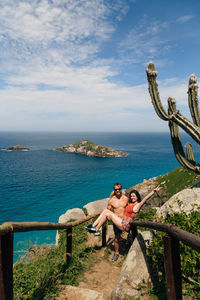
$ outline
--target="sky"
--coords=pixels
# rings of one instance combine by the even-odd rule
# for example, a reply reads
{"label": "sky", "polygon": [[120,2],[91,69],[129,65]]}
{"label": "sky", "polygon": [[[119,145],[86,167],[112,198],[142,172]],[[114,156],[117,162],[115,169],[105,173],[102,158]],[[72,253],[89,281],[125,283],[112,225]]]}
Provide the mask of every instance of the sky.
{"label": "sky", "polygon": [[158,74],[158,82],[161,99],[165,109],[167,106],[167,97],[176,98],[178,110],[186,116],[190,118],[187,101],[187,93],[188,79],[191,74],[195,74],[199,80],[200,74],[200,0],[59,0],[2,0],[0,5],[0,131],[83,131],[106,132],[157,132],[168,131],[168,124],[156,115],[150,99],[145,69],[149,61],[154,61]]}

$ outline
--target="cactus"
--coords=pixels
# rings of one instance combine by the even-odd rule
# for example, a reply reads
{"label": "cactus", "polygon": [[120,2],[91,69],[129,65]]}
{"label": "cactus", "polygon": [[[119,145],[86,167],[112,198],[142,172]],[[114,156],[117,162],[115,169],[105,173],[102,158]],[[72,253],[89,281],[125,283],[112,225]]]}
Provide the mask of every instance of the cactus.
{"label": "cactus", "polygon": [[149,84],[149,91],[152,101],[155,110],[158,116],[162,119],[169,122],[169,125],[172,143],[175,155],[180,164],[185,168],[194,172],[200,175],[200,165],[196,163],[194,156],[193,151],[191,144],[186,144],[186,154],[185,154],[181,141],[179,130],[179,126],[186,132],[200,145],[200,116],[198,104],[198,91],[197,78],[192,74],[189,79],[188,92],[188,103],[190,110],[193,122],[192,122],[181,114],[176,108],[176,102],[174,98],[168,97],[168,112],[165,111],[161,102],[158,90],[158,85],[156,79],[158,73],[155,69],[153,62],[150,62],[147,67],[146,71]]}

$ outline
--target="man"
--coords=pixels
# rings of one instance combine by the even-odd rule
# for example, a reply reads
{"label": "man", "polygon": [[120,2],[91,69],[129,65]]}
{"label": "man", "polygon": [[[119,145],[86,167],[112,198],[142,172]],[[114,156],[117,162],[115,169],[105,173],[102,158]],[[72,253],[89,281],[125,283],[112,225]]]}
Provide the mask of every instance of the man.
{"label": "man", "polygon": [[[117,216],[122,217],[123,217],[125,208],[128,202],[128,197],[125,196],[122,192],[122,185],[119,183],[115,183],[113,187],[114,189],[114,193],[112,193],[109,199],[107,208],[110,210],[113,209],[114,212]],[[112,258],[112,261],[117,261],[117,260],[119,256],[119,241],[122,231],[119,229],[113,224],[113,229],[115,234],[114,243],[115,252]]]}

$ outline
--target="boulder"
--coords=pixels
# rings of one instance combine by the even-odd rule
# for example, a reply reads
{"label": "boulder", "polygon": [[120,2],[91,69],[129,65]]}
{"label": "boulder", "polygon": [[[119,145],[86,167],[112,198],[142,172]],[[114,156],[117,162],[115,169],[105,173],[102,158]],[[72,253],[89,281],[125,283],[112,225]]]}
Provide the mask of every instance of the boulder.
{"label": "boulder", "polygon": [[79,220],[80,220],[86,217],[82,209],[78,208],[73,208],[75,209],[71,209],[67,210],[65,214],[64,214],[59,217],[59,221],[57,222],[62,223],[67,223],[70,219]]}
{"label": "boulder", "polygon": [[[66,223],[70,220],[72,219],[75,220],[80,220],[86,217],[82,209],[78,208],[73,208],[75,209],[70,209],[66,211],[66,213],[60,216],[58,222],[59,223]],[[56,238],[56,245],[58,245],[59,234],[57,231]]]}
{"label": "boulder", "polygon": [[196,187],[193,188],[188,188],[181,191],[171,197],[163,206],[158,209],[156,213],[156,217],[161,218],[159,217],[164,217],[168,214],[176,213],[176,212],[180,213],[183,211],[187,214],[189,214],[193,208],[195,210],[199,207],[200,209],[200,188]]}
{"label": "boulder", "polygon": [[77,299],[82,300],[108,300],[108,299],[104,293],[102,292],[97,291],[88,289],[71,286],[68,285],[67,287],[66,285],[57,299],[60,300],[60,299],[65,300],[73,300]]}
{"label": "boulder", "polygon": [[90,215],[97,213],[98,213],[102,212],[106,207],[107,209],[107,206],[109,198],[105,198],[105,199],[98,200],[93,202],[91,202],[87,204],[82,208],[85,208],[87,210],[87,214]]}
{"label": "boulder", "polygon": [[140,284],[142,285],[150,283],[150,269],[146,260],[146,244],[151,242],[152,236],[150,231],[141,232],[135,239],[130,249],[126,259],[123,265],[121,270],[120,277],[111,295],[111,300],[120,300],[132,298],[140,296],[140,288],[137,286]]}

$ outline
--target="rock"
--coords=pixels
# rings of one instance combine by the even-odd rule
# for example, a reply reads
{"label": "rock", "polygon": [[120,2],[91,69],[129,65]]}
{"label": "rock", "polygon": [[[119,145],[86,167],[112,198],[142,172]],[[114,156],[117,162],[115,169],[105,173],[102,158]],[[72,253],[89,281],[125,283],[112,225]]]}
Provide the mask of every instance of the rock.
{"label": "rock", "polygon": [[[136,189],[140,194],[142,199],[149,193],[158,185],[157,178],[158,177],[155,177],[148,180],[144,179],[143,182],[136,185],[126,190],[126,194],[128,194],[131,190]],[[145,204],[143,208],[143,209],[153,207],[153,208],[159,206],[159,207],[165,203],[168,199],[168,195],[165,187],[161,187],[163,188],[157,193],[152,196]]]}
{"label": "rock", "polygon": [[156,217],[164,217],[168,214],[177,213],[175,212],[181,213],[181,211],[183,211],[187,214],[189,214],[190,213],[192,209],[197,210],[198,206],[200,209],[200,188],[194,187],[196,188],[188,188],[181,191],[171,197],[163,206],[158,209],[156,213]]}
{"label": "rock", "polygon": [[[73,208],[75,209],[70,209],[66,211],[66,213],[60,216],[58,222],[59,223],[66,223],[70,220],[72,219],[75,220],[80,220],[86,217],[82,209],[78,208]],[[57,231],[56,238],[56,245],[58,245],[59,234]]]}
{"label": "rock", "polygon": [[140,232],[137,237],[134,241],[130,249],[126,259],[123,265],[121,270],[120,277],[111,295],[111,300],[119,300],[128,299],[132,297],[140,297],[140,290],[138,286],[139,284],[143,285],[150,282],[150,278],[149,267],[145,259],[146,246],[145,243],[149,243],[152,238],[150,231],[145,232]]}
{"label": "rock", "polygon": [[57,222],[62,223],[67,223],[70,219],[79,220],[80,220],[86,217],[82,209],[78,208],[75,208],[67,210],[65,214],[64,214],[59,217],[59,221]]}
{"label": "rock", "polygon": [[127,156],[127,154],[123,152],[117,151],[113,149],[106,147],[94,144],[94,143],[87,140],[83,140],[76,143],[68,145],[58,148],[56,148],[56,150],[66,152],[82,154],[89,156],[96,157],[120,157]]}
{"label": "rock", "polygon": [[93,290],[71,286],[67,285],[69,286],[65,286],[60,295],[55,299],[60,300],[73,300],[77,299],[82,300],[108,300],[108,299],[104,293]]}
{"label": "rock", "polygon": [[7,148],[8,151],[17,150],[26,150],[27,151],[31,149],[28,148],[20,145],[17,145]]}
{"label": "rock", "polygon": [[106,199],[97,200],[93,202],[91,202],[87,204],[82,208],[85,208],[87,210],[87,214],[90,215],[97,213],[98,213],[102,212],[106,207],[107,209],[108,199],[110,198],[104,198]]}

